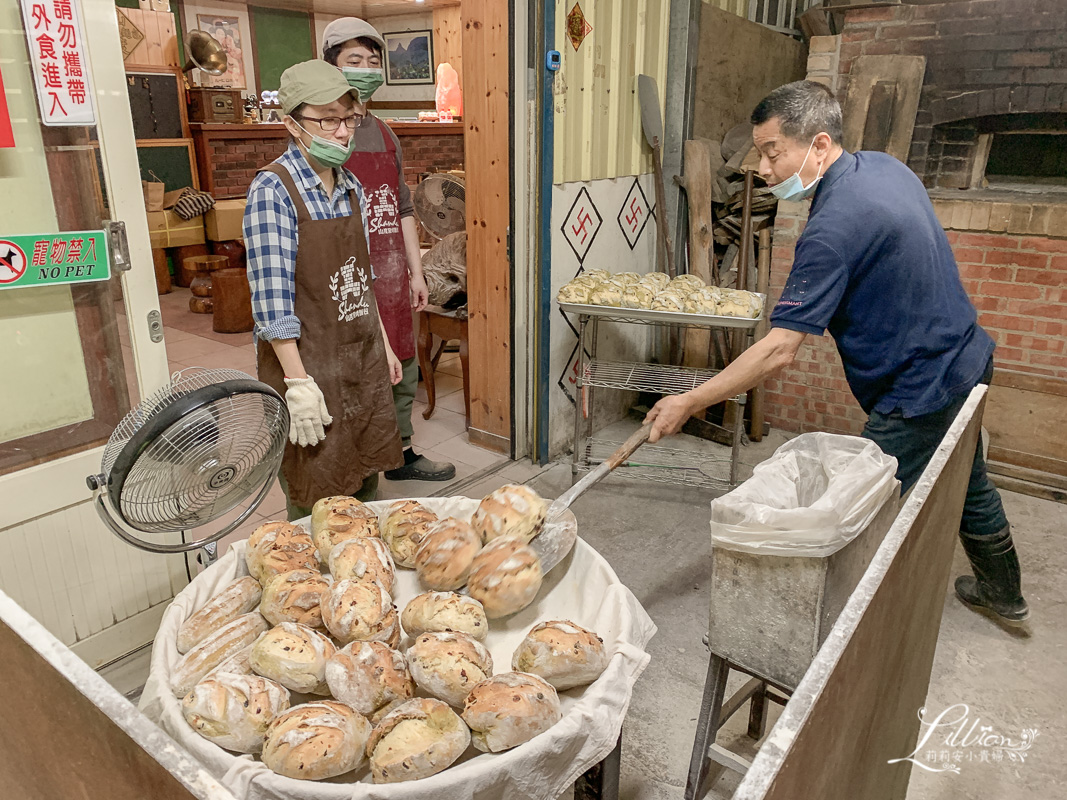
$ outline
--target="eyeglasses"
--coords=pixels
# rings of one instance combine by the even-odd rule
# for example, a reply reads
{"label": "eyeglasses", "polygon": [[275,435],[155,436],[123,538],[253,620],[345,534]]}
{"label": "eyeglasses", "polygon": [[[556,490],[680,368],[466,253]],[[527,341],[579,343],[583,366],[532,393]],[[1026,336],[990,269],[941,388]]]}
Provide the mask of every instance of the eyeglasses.
{"label": "eyeglasses", "polygon": [[309,117],[301,115],[299,118],[303,120],[314,121],[326,132],[333,132],[337,130],[343,122],[348,130],[354,130],[362,125],[365,115],[358,114],[343,118],[331,116],[332,117],[319,118]]}

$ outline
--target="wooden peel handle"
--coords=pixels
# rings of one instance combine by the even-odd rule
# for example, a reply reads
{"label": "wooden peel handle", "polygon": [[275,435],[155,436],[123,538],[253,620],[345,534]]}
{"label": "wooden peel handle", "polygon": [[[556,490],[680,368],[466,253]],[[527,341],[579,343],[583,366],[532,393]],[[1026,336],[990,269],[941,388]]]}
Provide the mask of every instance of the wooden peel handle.
{"label": "wooden peel handle", "polygon": [[648,441],[652,427],[651,423],[646,423],[626,440],[605,462],[612,472],[625,461],[642,445]]}

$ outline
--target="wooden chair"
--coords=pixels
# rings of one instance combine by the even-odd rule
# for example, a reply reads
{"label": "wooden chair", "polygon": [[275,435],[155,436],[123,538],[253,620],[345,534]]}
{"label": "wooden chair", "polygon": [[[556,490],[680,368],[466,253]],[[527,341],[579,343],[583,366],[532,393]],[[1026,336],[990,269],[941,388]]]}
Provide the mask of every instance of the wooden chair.
{"label": "wooden chair", "polygon": [[[466,317],[459,317],[456,311],[447,311],[435,306],[431,306],[419,313],[419,333],[417,343],[417,355],[427,393],[427,408],[423,413],[424,419],[429,419],[435,409],[435,392],[434,371],[440,359],[445,344],[449,341],[458,340],[461,365],[466,424],[469,429],[470,423],[469,373],[468,346],[468,322]],[[442,341],[436,354],[432,353],[433,336],[439,337]]]}

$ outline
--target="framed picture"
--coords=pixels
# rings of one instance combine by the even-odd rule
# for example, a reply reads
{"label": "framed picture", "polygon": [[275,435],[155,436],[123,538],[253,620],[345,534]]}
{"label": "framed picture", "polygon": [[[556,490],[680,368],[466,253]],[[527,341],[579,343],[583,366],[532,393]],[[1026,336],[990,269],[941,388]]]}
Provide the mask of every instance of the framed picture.
{"label": "framed picture", "polygon": [[383,34],[386,44],[386,83],[391,84],[434,84],[434,76],[432,42],[432,30],[418,30]]}
{"label": "framed picture", "polygon": [[200,85],[206,88],[219,88],[246,89],[247,85],[243,57],[243,46],[239,22],[239,18],[209,14],[197,14],[197,23],[199,28],[213,37],[221,44],[227,54],[227,71],[217,77],[200,72]]}

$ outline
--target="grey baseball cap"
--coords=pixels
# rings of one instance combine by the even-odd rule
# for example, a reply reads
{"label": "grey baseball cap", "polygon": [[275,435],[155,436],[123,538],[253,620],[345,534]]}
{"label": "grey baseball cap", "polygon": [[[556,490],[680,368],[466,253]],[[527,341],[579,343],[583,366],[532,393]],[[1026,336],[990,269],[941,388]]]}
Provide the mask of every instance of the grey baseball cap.
{"label": "grey baseball cap", "polygon": [[289,114],[303,103],[314,105],[327,105],[337,100],[346,94],[351,94],[358,101],[358,94],[348,83],[341,71],[321,60],[315,59],[296,64],[285,70],[281,75],[278,97],[284,114]]}
{"label": "grey baseball cap", "polygon": [[368,38],[378,43],[384,52],[386,45],[383,37],[371,24],[362,19],[354,17],[343,17],[330,22],[326,27],[323,34],[323,46],[324,50],[353,39]]}

